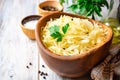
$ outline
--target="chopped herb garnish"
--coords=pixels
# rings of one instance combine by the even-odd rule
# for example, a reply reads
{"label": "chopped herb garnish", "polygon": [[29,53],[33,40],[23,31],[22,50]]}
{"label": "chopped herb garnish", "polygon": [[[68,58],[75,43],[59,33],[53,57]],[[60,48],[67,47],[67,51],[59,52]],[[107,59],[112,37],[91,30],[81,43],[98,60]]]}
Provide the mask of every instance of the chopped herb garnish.
{"label": "chopped herb garnish", "polygon": [[54,39],[59,37],[63,35],[59,32],[54,32],[56,33],[52,33],[51,35]]}
{"label": "chopped herb garnish", "polygon": [[49,28],[50,34],[52,34],[58,32],[59,32],[59,26],[57,25],[55,25]]}
{"label": "chopped herb garnish", "polygon": [[49,35],[55,39],[57,39],[57,42],[62,41],[62,34],[60,33],[59,26],[57,25],[55,25],[49,28],[50,33],[51,34]]}
{"label": "chopped herb garnish", "polygon": [[67,24],[65,24],[62,28],[63,33],[65,34],[67,31],[69,26],[68,22]]}
{"label": "chopped herb garnish", "polygon": [[[63,36],[64,36],[60,31],[60,27],[57,25],[53,25],[55,26],[51,26],[49,29],[50,33],[50,36],[54,38],[55,39],[57,39],[57,43],[58,42],[62,41]],[[62,27],[62,32],[65,34],[67,32],[69,25],[68,23],[63,26]]]}

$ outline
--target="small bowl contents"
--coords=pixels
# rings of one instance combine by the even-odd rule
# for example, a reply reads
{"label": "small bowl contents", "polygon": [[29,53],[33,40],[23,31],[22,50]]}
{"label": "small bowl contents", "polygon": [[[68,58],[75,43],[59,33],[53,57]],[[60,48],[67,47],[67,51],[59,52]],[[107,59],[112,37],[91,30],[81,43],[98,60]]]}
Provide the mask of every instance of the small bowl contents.
{"label": "small bowl contents", "polygon": [[54,1],[50,0],[51,1],[45,1],[39,4],[38,7],[38,11],[40,15],[44,16],[48,14],[56,12],[60,12],[63,11],[63,7],[58,1]]}
{"label": "small bowl contents", "polygon": [[42,16],[36,15],[31,15],[29,16],[28,16],[24,18],[21,20],[21,24],[20,24],[23,31],[25,35],[31,39],[35,39],[35,28],[38,21],[41,17]]}
{"label": "small bowl contents", "polygon": [[33,20],[31,21],[30,21],[24,24],[24,25],[26,28],[35,29],[36,23],[37,25],[38,20]]}
{"label": "small bowl contents", "polygon": [[42,8],[43,10],[52,11],[58,11],[58,9],[54,7],[50,6],[46,6]]}

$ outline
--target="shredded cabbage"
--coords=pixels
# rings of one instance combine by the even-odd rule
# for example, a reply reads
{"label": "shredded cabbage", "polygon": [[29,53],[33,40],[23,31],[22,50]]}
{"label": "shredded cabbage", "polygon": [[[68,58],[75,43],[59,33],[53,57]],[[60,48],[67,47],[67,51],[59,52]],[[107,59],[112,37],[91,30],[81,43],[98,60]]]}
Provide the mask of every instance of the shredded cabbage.
{"label": "shredded cabbage", "polygon": [[[107,32],[106,30],[102,28],[103,27],[97,24],[93,23],[92,23],[87,19],[83,19],[67,16],[64,15],[59,18],[57,18],[53,20],[48,21],[44,29],[43,28],[42,36],[42,40],[45,46],[51,51],[56,54],[65,56],[72,55],[81,54],[87,51],[95,46],[98,46],[96,45],[100,44],[105,41]],[[70,25],[67,32],[64,36],[61,42],[57,42],[55,38],[54,40],[50,35],[50,33],[48,29],[52,26],[54,25],[58,25],[60,26],[60,30],[62,33],[62,26],[66,24],[66,23],[70,23],[68,24]]]}

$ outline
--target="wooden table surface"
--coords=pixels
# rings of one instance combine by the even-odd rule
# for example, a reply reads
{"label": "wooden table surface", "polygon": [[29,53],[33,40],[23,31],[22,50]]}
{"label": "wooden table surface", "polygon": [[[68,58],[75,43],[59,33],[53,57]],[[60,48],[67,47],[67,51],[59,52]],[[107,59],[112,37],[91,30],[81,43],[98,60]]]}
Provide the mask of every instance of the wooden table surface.
{"label": "wooden table surface", "polygon": [[[38,51],[36,42],[35,40],[31,40],[25,36],[20,27],[20,23],[21,19],[29,15],[38,14],[37,9],[38,4],[45,0],[0,0],[0,80],[91,80],[90,79],[89,73],[88,75],[78,79],[70,79],[61,77],[56,74],[47,67],[44,62],[40,56]],[[39,71],[49,74],[46,77],[46,79],[44,79],[44,76],[40,76]]]}

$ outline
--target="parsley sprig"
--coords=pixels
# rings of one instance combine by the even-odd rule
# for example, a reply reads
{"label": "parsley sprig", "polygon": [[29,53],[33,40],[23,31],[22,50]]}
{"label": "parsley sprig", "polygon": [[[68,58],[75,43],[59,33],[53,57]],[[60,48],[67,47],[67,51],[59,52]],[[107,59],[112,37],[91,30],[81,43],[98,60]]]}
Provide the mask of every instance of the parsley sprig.
{"label": "parsley sprig", "polygon": [[58,42],[62,41],[63,36],[65,35],[68,29],[69,25],[68,23],[63,26],[62,27],[62,34],[60,31],[60,26],[56,25],[52,26],[49,28],[50,34],[50,36],[54,38],[55,39],[57,39],[57,43]]}
{"label": "parsley sprig", "polygon": [[[114,2],[114,0],[72,0],[72,4],[68,7],[69,10],[74,13],[77,14],[85,16],[92,16],[93,19],[95,19],[95,15],[97,14],[98,16],[102,17],[101,10],[102,12],[102,7],[107,7],[108,10],[109,8],[109,14],[111,10],[112,10]],[[68,3],[68,0],[59,0],[61,4],[66,3]],[[109,6],[108,1],[110,1],[110,5]]]}
{"label": "parsley sprig", "polygon": [[83,15],[90,16],[92,15],[92,18],[95,19],[94,15],[96,14],[101,17],[102,17],[101,10],[102,12],[102,7],[107,6],[105,7],[109,8],[109,6],[107,2],[107,0],[76,0],[76,2],[69,7],[69,9],[76,13]]}

